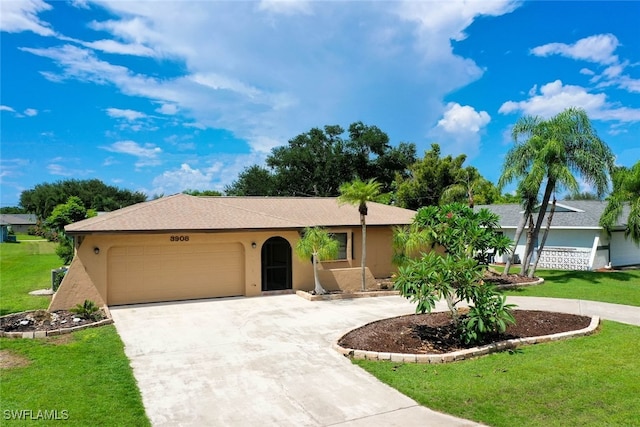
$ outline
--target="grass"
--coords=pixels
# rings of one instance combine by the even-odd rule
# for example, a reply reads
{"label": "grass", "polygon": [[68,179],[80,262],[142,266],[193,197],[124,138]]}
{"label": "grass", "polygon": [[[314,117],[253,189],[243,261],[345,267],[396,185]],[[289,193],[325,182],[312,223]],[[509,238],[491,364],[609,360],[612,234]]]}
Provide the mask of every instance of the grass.
{"label": "grass", "polygon": [[[16,357],[23,360],[27,365],[0,370],[1,417],[9,424],[22,425],[43,425],[48,421],[28,419],[38,416],[38,411],[57,411],[57,416],[68,415],[68,420],[48,422],[75,426],[98,425],[146,426],[150,424],[143,407],[139,391],[119,336],[113,326],[104,326],[67,335],[42,339],[14,339],[0,338],[1,359]],[[60,259],[55,254],[56,243],[27,241],[0,244],[0,315],[48,307],[50,298],[27,295],[30,290],[50,288],[50,270],[61,265]],[[12,422],[4,418],[12,414],[4,411],[32,411],[28,418]]]}
{"label": "grass", "polygon": [[506,295],[580,299],[636,306],[640,306],[640,270],[632,270],[609,272],[572,271],[548,270],[537,270],[536,275],[545,279],[544,284],[505,291]]}
{"label": "grass", "polygon": [[61,261],[55,253],[56,243],[41,241],[24,241],[17,243],[0,243],[0,315],[23,311],[48,308],[50,297],[38,296],[32,296],[28,294],[29,291],[51,287],[51,269],[61,267]]}
{"label": "grass", "polygon": [[[69,420],[61,421],[65,425],[76,426],[99,425],[143,426],[150,425],[145,413],[139,392],[120,339],[114,327],[110,325],[98,328],[88,329],[71,334],[43,339],[0,339],[0,348],[5,352],[25,358],[28,362],[27,366],[0,370],[0,394],[2,398],[3,420],[8,411],[32,410],[34,415],[39,411],[57,411],[59,417],[65,410]],[[42,421],[27,422],[23,420],[18,425],[42,425]]]}
{"label": "grass", "polygon": [[39,240],[43,240],[44,238],[40,236],[35,236],[24,233],[16,233],[16,237],[19,242],[24,241]]}
{"label": "grass", "polygon": [[525,347],[511,353],[503,352],[472,360],[440,365],[405,364],[359,360],[354,362],[384,382],[429,408],[494,426],[554,426],[577,425],[583,426],[632,425],[640,421],[640,366],[637,362],[637,344],[640,340],[640,328],[604,320],[599,334],[593,336]]}

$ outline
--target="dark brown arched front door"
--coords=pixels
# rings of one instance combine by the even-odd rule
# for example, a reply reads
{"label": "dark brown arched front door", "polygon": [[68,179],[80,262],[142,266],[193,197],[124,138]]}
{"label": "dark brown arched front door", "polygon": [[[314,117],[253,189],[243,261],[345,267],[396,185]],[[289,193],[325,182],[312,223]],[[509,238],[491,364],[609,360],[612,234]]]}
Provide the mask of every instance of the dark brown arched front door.
{"label": "dark brown arched front door", "polygon": [[262,291],[268,291],[292,289],[292,272],[291,268],[292,262],[292,252],[291,247],[288,241],[281,237],[274,237],[269,239],[263,244],[261,253],[262,261]]}

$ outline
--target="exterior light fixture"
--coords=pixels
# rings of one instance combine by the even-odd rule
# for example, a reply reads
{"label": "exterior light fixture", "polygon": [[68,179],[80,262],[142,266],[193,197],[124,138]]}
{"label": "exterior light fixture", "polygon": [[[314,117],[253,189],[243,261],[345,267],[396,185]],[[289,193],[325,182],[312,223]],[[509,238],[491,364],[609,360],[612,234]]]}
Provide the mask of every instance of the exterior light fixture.
{"label": "exterior light fixture", "polygon": [[251,245],[251,246],[254,250],[257,246],[256,242],[252,242]]}
{"label": "exterior light fixture", "polygon": [[99,254],[100,252],[100,248],[98,247],[94,247],[94,249],[93,249],[95,254]]}

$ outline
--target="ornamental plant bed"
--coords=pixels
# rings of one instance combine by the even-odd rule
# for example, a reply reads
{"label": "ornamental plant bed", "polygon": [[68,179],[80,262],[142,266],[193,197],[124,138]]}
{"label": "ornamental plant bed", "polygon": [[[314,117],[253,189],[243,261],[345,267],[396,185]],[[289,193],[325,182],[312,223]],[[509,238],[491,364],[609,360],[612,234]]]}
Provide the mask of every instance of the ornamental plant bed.
{"label": "ornamental plant bed", "polygon": [[98,320],[91,320],[82,318],[77,314],[64,310],[49,312],[45,310],[37,310],[7,315],[0,318],[0,333],[10,333],[14,332],[18,333],[25,332],[46,332],[71,329],[76,330],[83,326],[87,327],[113,323],[103,310],[99,311]]}
{"label": "ornamental plant bed", "polygon": [[508,326],[505,333],[488,336],[482,343],[466,345],[459,340],[450,312],[436,312],[401,316],[373,322],[351,331],[345,335],[338,341],[338,345],[343,348],[386,353],[417,354],[443,354],[513,339],[535,337],[580,330],[588,327],[591,322],[591,317],[563,313],[529,310],[514,310],[513,314],[517,324]]}

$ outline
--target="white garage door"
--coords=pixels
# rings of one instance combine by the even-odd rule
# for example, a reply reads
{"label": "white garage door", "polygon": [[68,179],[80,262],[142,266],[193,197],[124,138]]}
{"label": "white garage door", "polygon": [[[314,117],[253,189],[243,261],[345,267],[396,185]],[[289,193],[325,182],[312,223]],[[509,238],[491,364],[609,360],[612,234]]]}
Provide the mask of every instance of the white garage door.
{"label": "white garage door", "polygon": [[110,249],[108,259],[108,275],[107,304],[111,305],[218,297],[244,295],[244,257],[243,246],[239,243],[228,244],[196,245],[136,246],[114,247]]}
{"label": "white garage door", "polygon": [[625,239],[624,232],[613,232],[610,241],[610,259],[613,266],[623,266],[640,264],[640,248],[633,243],[631,239]]}

